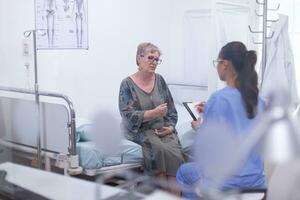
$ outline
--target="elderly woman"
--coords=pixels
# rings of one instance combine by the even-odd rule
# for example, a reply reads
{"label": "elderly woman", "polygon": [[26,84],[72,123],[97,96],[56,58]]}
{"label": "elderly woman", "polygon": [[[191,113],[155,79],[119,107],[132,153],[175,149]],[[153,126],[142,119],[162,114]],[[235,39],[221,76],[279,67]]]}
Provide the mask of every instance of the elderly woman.
{"label": "elderly woman", "polygon": [[177,121],[177,114],[171,94],[165,81],[161,75],[155,73],[156,68],[161,62],[160,57],[161,53],[157,46],[150,43],[141,43],[137,49],[136,62],[138,66],[138,71],[123,80],[120,87],[119,100],[119,108],[122,118],[125,131],[125,137],[130,140],[142,146],[144,159],[145,170],[148,174],[155,175],[170,181],[175,180],[176,172],[178,168],[184,161],[184,156],[175,128]]}

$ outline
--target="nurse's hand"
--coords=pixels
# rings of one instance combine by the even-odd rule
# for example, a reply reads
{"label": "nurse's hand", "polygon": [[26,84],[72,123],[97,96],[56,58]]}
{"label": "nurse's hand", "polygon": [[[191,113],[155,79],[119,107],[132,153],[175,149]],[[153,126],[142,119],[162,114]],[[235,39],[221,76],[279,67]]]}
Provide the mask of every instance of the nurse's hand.
{"label": "nurse's hand", "polygon": [[194,130],[197,130],[199,127],[200,129],[200,127],[202,123],[202,118],[198,118],[198,120],[194,121],[191,122],[191,125]]}
{"label": "nurse's hand", "polygon": [[157,133],[155,134],[161,137],[164,137],[165,136],[173,133],[174,131],[174,127],[170,126],[168,127],[163,127],[160,129],[156,129],[155,133]]}
{"label": "nurse's hand", "polygon": [[205,102],[201,102],[195,105],[196,110],[200,113],[203,113],[204,111]]}

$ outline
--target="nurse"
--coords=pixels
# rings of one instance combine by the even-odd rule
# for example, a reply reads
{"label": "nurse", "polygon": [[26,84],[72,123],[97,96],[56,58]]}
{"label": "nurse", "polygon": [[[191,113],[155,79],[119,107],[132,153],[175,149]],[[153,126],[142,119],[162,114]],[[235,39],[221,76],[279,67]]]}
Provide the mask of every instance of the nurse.
{"label": "nurse", "polygon": [[[255,51],[248,51],[243,43],[239,42],[230,42],[223,47],[220,52],[218,58],[214,61],[214,65],[217,69],[218,74],[220,79],[226,82],[226,87],[214,93],[205,104],[203,114],[203,122],[200,120],[192,122],[192,127],[198,130],[199,138],[201,138],[201,128],[209,123],[216,123],[221,124],[225,123],[230,129],[234,135],[238,137],[242,134],[248,134],[246,130],[251,127],[257,114],[262,111],[263,106],[263,102],[258,96],[258,78],[255,69],[257,58]],[[231,177],[227,179],[220,189],[224,190],[242,188],[255,188],[264,187],[264,176],[263,163],[259,156],[254,151],[249,154],[243,167]],[[188,188],[196,184],[201,181],[202,184],[208,184],[210,179],[197,168],[197,164],[193,162],[181,165],[177,172],[176,179],[182,190],[182,195],[186,198],[197,198],[194,193],[184,191],[183,188]],[[211,153],[207,152],[208,156]]]}

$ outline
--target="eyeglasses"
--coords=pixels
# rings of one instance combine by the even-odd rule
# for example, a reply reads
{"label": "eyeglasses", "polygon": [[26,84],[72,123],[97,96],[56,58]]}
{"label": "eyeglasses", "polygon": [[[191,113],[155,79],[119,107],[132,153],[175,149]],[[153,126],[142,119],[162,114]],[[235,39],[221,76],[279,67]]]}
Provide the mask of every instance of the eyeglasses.
{"label": "eyeglasses", "polygon": [[[158,57],[153,56],[149,56],[145,58],[149,59],[147,60],[150,61],[152,63],[155,61],[157,64],[158,65],[162,63],[162,59],[161,59]],[[142,57],[144,57],[143,55]]]}
{"label": "eyeglasses", "polygon": [[213,64],[214,68],[217,68],[218,63],[220,63],[224,61],[225,60],[219,59],[215,60],[213,60]]}

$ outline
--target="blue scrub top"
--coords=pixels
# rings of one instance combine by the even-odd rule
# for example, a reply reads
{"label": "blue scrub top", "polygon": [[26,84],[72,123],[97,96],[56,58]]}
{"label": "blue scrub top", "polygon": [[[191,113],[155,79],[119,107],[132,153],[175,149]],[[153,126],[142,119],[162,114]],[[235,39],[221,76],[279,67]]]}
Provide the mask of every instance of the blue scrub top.
{"label": "blue scrub top", "polygon": [[[239,135],[240,134],[247,134],[252,132],[248,131],[255,122],[255,118],[250,120],[247,115],[243,100],[241,94],[238,89],[227,86],[223,89],[216,92],[212,95],[205,105],[203,116],[203,122],[202,126],[209,122],[220,123],[226,124],[233,134]],[[255,151],[253,150],[249,155],[247,160],[240,171],[233,176],[228,179],[224,184],[222,189],[244,188],[248,187],[263,186],[264,184],[264,168],[263,163],[261,159]],[[259,97],[258,102],[258,113],[262,112],[264,105],[263,101]]]}

